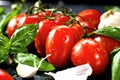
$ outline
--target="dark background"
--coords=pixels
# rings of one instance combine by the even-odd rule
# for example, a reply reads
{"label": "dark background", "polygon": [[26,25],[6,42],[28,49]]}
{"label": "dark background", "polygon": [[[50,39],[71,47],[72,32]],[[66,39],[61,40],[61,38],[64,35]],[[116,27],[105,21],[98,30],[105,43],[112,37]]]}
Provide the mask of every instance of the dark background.
{"label": "dark background", "polygon": [[[52,7],[56,7],[56,5],[59,6],[57,5],[62,5],[68,7],[66,8],[71,8],[73,11],[73,13],[77,13],[85,9],[92,8],[99,10],[102,12],[106,12],[105,11],[104,7],[107,6],[112,6],[110,5],[115,6],[120,6],[120,0],[41,0],[43,4],[44,3],[52,5]],[[31,4],[32,3],[33,4],[37,1],[39,0],[27,0],[27,2]],[[7,0],[11,3],[9,5],[14,2],[19,0]],[[10,10],[10,6],[6,6],[8,10]],[[1,1],[8,1],[6,0],[0,0]]]}
{"label": "dark background", "polygon": [[[98,4],[102,5],[106,4],[109,5],[120,5],[120,0],[60,0],[63,1],[66,3],[71,4]],[[42,2],[48,3],[52,2],[50,3],[56,3],[57,1],[61,1],[59,0],[42,0]],[[35,0],[31,0],[29,1],[33,1]]]}
{"label": "dark background", "polygon": [[[97,5],[95,4],[102,5],[120,5],[120,0],[42,0],[43,3],[57,3],[58,1],[62,1],[67,4],[92,4],[95,5],[93,4]],[[36,0],[28,0],[26,1],[33,2],[38,1]],[[17,0],[10,0],[8,1],[12,1],[12,2]],[[4,1],[5,0],[3,0],[3,1]]]}

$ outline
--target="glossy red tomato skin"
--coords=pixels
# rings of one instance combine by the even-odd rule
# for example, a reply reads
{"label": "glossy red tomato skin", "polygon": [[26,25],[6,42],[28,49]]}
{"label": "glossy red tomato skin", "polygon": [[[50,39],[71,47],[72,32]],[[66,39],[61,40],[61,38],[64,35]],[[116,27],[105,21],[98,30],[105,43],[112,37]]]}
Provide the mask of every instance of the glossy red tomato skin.
{"label": "glossy red tomato skin", "polygon": [[106,69],[108,64],[108,54],[105,49],[103,45],[90,38],[85,38],[87,39],[83,39],[77,42],[73,48],[72,50],[71,59],[73,63],[74,66],[76,66],[84,64],[89,63],[93,70],[93,73],[91,74],[96,75],[103,73]]}
{"label": "glossy red tomato skin", "polygon": [[6,31],[9,38],[11,37],[15,30],[19,27],[18,24],[21,18],[27,15],[25,14],[20,14],[16,16],[10,20],[7,26],[7,30]]}
{"label": "glossy red tomato skin", "polygon": [[35,43],[35,45],[36,49],[40,56],[45,57],[45,47],[46,39],[50,31],[57,25],[55,21],[56,20],[52,20],[46,19],[48,20],[43,20],[39,23],[39,27],[37,35],[34,41]]}
{"label": "glossy red tomato skin", "polygon": [[96,27],[94,25],[87,21],[80,21],[81,26],[85,29],[86,33],[87,34],[88,34],[96,30]]}
{"label": "glossy red tomato skin", "polygon": [[118,47],[120,47],[120,42],[112,38],[105,36],[100,35],[96,35],[94,39],[98,42],[102,43],[103,44],[105,48],[109,55],[111,53],[109,52],[113,52],[111,51]]}
{"label": "glossy red tomato skin", "polygon": [[16,29],[27,24],[38,24],[40,21],[41,20],[38,15],[27,16],[26,14],[20,14],[10,20],[7,26],[7,30],[6,30],[8,37],[11,37],[12,35]]}
{"label": "glossy red tomato skin", "polygon": [[8,25],[7,26],[7,30],[6,30],[8,37],[11,37],[15,30],[20,27],[27,24],[38,24],[41,20],[45,19],[46,16],[50,16],[51,12],[49,11],[45,12],[41,12],[37,14],[29,15],[22,13],[16,16],[10,20]]}
{"label": "glossy red tomato skin", "polygon": [[2,69],[0,69],[0,80],[14,80],[12,76],[7,72]]}
{"label": "glossy red tomato skin", "polygon": [[56,23],[59,25],[66,25],[64,24],[70,20],[70,17],[63,15],[62,15],[58,17],[56,15],[57,19],[56,17]]}
{"label": "glossy red tomato skin", "polygon": [[84,27],[92,28],[95,29],[95,26],[89,22],[87,21],[80,21],[80,24]]}
{"label": "glossy red tomato skin", "polygon": [[38,14],[35,15],[27,16],[22,17],[19,22],[18,25],[20,27],[27,24],[37,24],[41,21],[41,17],[40,19]]}
{"label": "glossy red tomato skin", "polygon": [[80,38],[84,35],[84,31],[82,27],[78,24],[75,24],[71,27],[75,30],[75,34],[76,42],[80,40]]}
{"label": "glossy red tomato skin", "polygon": [[52,64],[58,69],[62,69],[66,67],[68,67],[68,66],[71,62],[70,58],[71,52],[71,50],[74,44],[75,44],[74,29],[70,27],[63,25],[60,26],[52,30],[49,34],[46,41],[46,55],[50,54],[52,56],[48,57],[48,61]]}
{"label": "glossy red tomato skin", "polygon": [[[82,17],[84,17],[82,18],[86,21],[88,21],[92,24],[97,27],[98,23],[99,25],[100,20],[101,12],[95,9],[86,9],[82,11],[77,14]],[[81,20],[82,20],[82,19],[81,18]]]}
{"label": "glossy red tomato skin", "polygon": [[72,27],[75,31],[76,41],[81,40],[79,39],[83,37],[81,36],[85,36],[83,35],[88,34],[96,30],[97,29],[93,29],[96,27],[89,22],[85,21],[81,21],[80,24],[77,24],[77,23],[72,26]]}

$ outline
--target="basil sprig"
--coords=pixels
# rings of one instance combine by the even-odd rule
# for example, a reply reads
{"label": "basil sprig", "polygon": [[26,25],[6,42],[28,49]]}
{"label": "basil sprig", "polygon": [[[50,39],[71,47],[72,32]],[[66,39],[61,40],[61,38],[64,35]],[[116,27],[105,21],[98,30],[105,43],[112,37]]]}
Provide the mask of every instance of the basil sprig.
{"label": "basil sprig", "polygon": [[10,42],[8,38],[1,33],[0,34],[0,63],[4,62],[8,57],[9,52]]}
{"label": "basil sprig", "polygon": [[[5,62],[8,58],[11,54],[12,55],[16,63],[20,63],[25,64],[30,66],[34,66],[34,63],[37,67],[38,66],[41,60],[41,59],[34,54],[28,53],[27,48],[28,45],[34,41],[34,39],[36,36],[38,28],[38,24],[30,24],[23,26],[17,29],[13,34],[10,39],[2,34],[1,32],[0,35],[0,63]],[[40,68],[38,69],[41,71],[50,71],[55,70],[55,67],[51,64],[46,61],[43,61],[41,64]]]}
{"label": "basil sprig", "polygon": [[38,25],[34,24],[35,25],[30,24],[28,25],[24,25],[26,26],[21,27],[14,32],[12,37],[10,39],[1,33],[0,34],[0,63],[1,63],[8,59],[9,55],[12,54],[17,54],[19,52],[26,52],[27,50],[26,46],[28,46],[34,39],[36,35],[38,27]]}
{"label": "basil sprig", "polygon": [[94,31],[91,33],[87,35],[90,36],[93,34],[98,34],[102,35],[113,38],[114,39],[118,41],[120,41],[120,28],[119,28],[112,26],[108,26],[104,27],[95,31]]}
{"label": "basil sprig", "polygon": [[10,54],[15,54],[19,52],[27,52],[27,48],[26,48],[34,39],[36,35],[38,27],[37,26],[39,25],[27,25],[23,27],[21,27],[15,31],[15,32],[10,39],[11,43],[10,50]]}

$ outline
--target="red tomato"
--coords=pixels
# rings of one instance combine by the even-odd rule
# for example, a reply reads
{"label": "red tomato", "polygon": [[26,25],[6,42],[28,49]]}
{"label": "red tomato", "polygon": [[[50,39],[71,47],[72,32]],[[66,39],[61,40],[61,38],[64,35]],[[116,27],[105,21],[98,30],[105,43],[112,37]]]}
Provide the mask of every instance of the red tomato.
{"label": "red tomato", "polygon": [[18,24],[21,18],[27,15],[25,14],[20,14],[16,16],[10,20],[7,26],[7,30],[6,30],[8,37],[11,37],[15,30],[19,27]]}
{"label": "red tomato", "polygon": [[76,32],[75,31],[76,35],[75,33],[76,39],[76,41],[80,40],[80,38],[84,35],[89,33],[95,30],[94,28],[96,28],[89,22],[85,21],[81,21],[79,26],[79,24],[74,24],[72,27]]}
{"label": "red tomato", "polygon": [[87,34],[91,33],[91,32],[96,30],[95,26],[89,22],[85,21],[81,21],[80,23],[83,28],[85,29],[86,33]]}
{"label": "red tomato", "polygon": [[71,27],[75,30],[75,34],[76,42],[80,40],[80,38],[84,35],[84,31],[82,27],[78,24],[75,24]]}
{"label": "red tomato", "polygon": [[32,15],[28,16],[25,16],[21,18],[18,24],[19,28],[20,27],[26,24],[38,24],[41,20],[41,18],[39,18],[39,15]]}
{"label": "red tomato", "polygon": [[81,23],[82,27],[86,27],[95,29],[95,26],[89,22],[87,21],[80,21],[80,25]]}
{"label": "red tomato", "polygon": [[85,10],[84,10],[78,13],[79,16],[84,17],[82,18],[86,21],[89,21],[91,23],[95,26],[97,27],[98,23],[99,25],[100,20],[101,12],[97,10],[93,9],[87,9]]}
{"label": "red tomato", "polygon": [[59,25],[66,25],[64,24],[70,20],[70,17],[62,15],[62,16],[57,17],[56,19],[56,23]]}
{"label": "red tomato", "polygon": [[11,36],[17,28],[18,28],[26,24],[37,24],[42,20],[46,18],[44,17],[50,16],[51,12],[49,11],[45,12],[41,12],[38,14],[32,15],[20,14],[15,17],[9,21],[9,24],[7,26],[7,30],[6,31],[8,36],[11,37]]}
{"label": "red tomato", "polygon": [[76,66],[84,64],[89,63],[93,70],[93,75],[101,74],[101,73],[105,71],[108,64],[108,55],[104,47],[101,43],[99,43],[96,41],[90,38],[85,38],[87,39],[83,39],[77,42],[74,46],[72,50],[71,59],[73,63],[74,66]]}
{"label": "red tomato", "polygon": [[39,25],[40,24],[39,28],[38,33],[35,39],[35,46],[37,50],[37,52],[41,55],[39,56],[45,57],[45,45],[46,39],[49,33],[54,27],[58,25],[62,25],[66,23],[65,22],[69,21],[71,19],[69,17],[65,16],[62,14],[61,14],[57,13],[59,14],[54,14],[52,18],[54,19],[45,19],[42,21],[40,21]]}
{"label": "red tomato", "polygon": [[1,69],[0,70],[0,80],[14,80],[11,75],[7,72]]}
{"label": "red tomato", "polygon": [[94,38],[97,42],[98,42],[102,43],[105,47],[105,48],[109,55],[110,53],[113,49],[114,49],[118,47],[120,47],[120,42],[115,40],[115,39],[109,37],[98,35]]}
{"label": "red tomato", "polygon": [[51,20],[48,19],[44,20],[39,23],[39,27],[37,35],[35,39],[35,46],[37,50],[37,51],[40,55],[40,56],[44,57],[45,55],[45,47],[46,39],[49,33],[54,27],[55,25],[56,27],[56,23],[55,20]]}
{"label": "red tomato", "polygon": [[59,26],[51,31],[50,32],[47,38],[46,43],[46,55],[51,54],[51,55],[52,56],[48,57],[48,61],[52,64],[58,69],[62,69],[66,67],[70,64],[71,60],[70,59],[71,55],[71,51],[74,44],[75,44],[74,29],[70,27],[64,25],[60,25],[62,26]]}

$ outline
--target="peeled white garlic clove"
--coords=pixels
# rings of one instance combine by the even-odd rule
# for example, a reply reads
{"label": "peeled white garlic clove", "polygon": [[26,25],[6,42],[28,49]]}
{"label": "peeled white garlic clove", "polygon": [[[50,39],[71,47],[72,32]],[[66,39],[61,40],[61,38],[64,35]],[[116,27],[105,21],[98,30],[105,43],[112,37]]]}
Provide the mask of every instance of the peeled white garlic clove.
{"label": "peeled white garlic clove", "polygon": [[74,67],[70,68],[60,71],[59,71],[55,73],[52,72],[46,73],[45,74],[53,76],[55,80],[87,80],[87,77],[91,75],[92,73],[92,69],[90,65],[88,64],[83,64],[85,65],[81,65]]}
{"label": "peeled white garlic clove", "polygon": [[28,78],[32,77],[37,73],[38,69],[39,68],[32,67],[27,65],[21,64],[19,63],[17,67],[16,66],[16,70],[19,76],[24,78]]}
{"label": "peeled white garlic clove", "polygon": [[108,11],[102,14],[100,18],[100,22],[98,26],[98,29],[100,29],[104,27],[109,26],[119,27],[120,29],[120,12],[114,12],[111,10]]}

